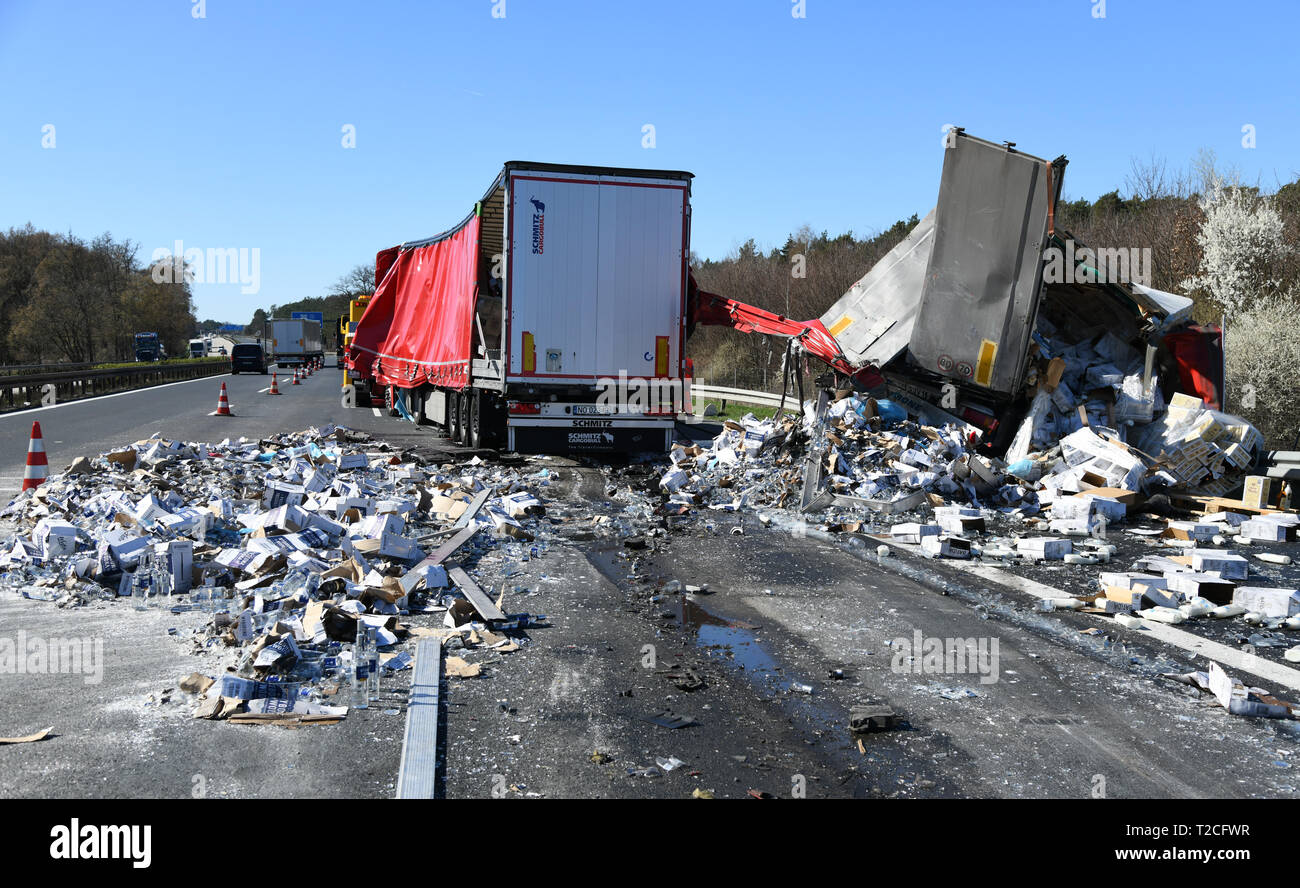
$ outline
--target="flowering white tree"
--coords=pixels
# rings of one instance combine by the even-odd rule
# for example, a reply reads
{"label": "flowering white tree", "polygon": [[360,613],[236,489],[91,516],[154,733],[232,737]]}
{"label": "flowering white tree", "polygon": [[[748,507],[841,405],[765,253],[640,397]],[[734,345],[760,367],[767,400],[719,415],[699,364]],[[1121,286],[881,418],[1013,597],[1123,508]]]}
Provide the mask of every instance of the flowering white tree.
{"label": "flowering white tree", "polygon": [[1296,395],[1296,383],[1300,373],[1300,325],[1288,322],[1296,310],[1294,295],[1275,293],[1258,297],[1249,307],[1237,314],[1227,327],[1225,345],[1226,373],[1229,391],[1229,409],[1250,419],[1264,435],[1272,449],[1291,449],[1300,424],[1300,400]]}
{"label": "flowering white tree", "polygon": [[1231,318],[1251,306],[1258,298],[1277,294],[1281,285],[1281,267],[1289,252],[1284,236],[1282,219],[1270,199],[1235,185],[1226,184],[1218,175],[1211,173],[1199,202],[1204,218],[1197,238],[1202,254],[1199,273],[1183,282],[1183,287],[1207,291]]}

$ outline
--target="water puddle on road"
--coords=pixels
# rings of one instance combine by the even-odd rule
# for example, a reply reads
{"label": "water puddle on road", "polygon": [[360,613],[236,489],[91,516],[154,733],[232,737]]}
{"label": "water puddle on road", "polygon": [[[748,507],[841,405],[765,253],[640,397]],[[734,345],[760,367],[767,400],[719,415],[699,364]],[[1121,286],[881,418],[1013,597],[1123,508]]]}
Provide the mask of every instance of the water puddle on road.
{"label": "water puddle on road", "polygon": [[642,590],[663,596],[652,605],[658,614],[673,617],[710,664],[734,675],[741,675],[758,696],[776,703],[807,744],[819,746],[840,759],[840,766],[858,768],[857,752],[843,728],[847,714],[825,693],[825,689],[790,673],[758,634],[759,626],[722,614],[721,609],[705,603],[705,596],[664,590],[673,577],[665,574],[640,550],[627,550],[619,543],[604,541],[582,548],[587,560],[605,577],[620,588]]}
{"label": "water puddle on road", "polygon": [[[664,585],[672,580],[658,572],[639,552],[626,550],[622,546],[603,543],[586,548],[585,555],[601,574],[621,588],[658,589],[663,598],[657,603],[663,612],[672,614],[686,632],[693,634],[695,643],[709,660],[741,672],[759,689],[768,694],[803,694],[809,686],[803,682],[787,676],[784,668],[755,633],[759,626],[722,615],[687,593],[664,591]],[[640,563],[633,569],[633,560]]]}
{"label": "water puddle on road", "polygon": [[782,668],[753,633],[757,627],[739,620],[731,620],[716,614],[682,592],[678,597],[678,619],[684,628],[695,633],[697,646],[704,648],[711,659],[722,659],[782,691],[789,690],[793,682],[782,677]]}

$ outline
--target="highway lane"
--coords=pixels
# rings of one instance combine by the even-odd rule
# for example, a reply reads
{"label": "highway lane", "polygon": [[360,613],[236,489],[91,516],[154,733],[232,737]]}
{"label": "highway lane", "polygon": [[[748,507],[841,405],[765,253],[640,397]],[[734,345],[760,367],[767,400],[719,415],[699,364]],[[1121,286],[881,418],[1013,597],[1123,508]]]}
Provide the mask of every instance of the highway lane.
{"label": "highway lane", "polygon": [[[159,433],[166,437],[215,442],[230,437],[255,437],[333,422],[384,435],[396,444],[412,436],[425,440],[436,437],[432,429],[418,429],[365,408],[343,408],[340,395],[341,371],[329,366],[293,387],[290,373],[278,377],[280,396],[267,395],[272,376],[256,374],[225,375],[153,387],[125,393],[62,403],[51,407],[0,414],[0,495],[9,497],[21,487],[32,421],[40,421],[51,474],[62,470],[79,456],[94,456],[113,447]],[[225,382],[234,417],[210,416],[217,408],[220,385]]]}

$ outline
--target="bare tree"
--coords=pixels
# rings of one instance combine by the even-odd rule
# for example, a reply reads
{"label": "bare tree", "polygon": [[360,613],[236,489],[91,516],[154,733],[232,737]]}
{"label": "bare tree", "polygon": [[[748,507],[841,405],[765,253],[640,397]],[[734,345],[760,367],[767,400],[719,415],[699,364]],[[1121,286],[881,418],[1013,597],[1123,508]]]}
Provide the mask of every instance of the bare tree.
{"label": "bare tree", "polygon": [[356,265],[348,272],[342,276],[330,287],[329,294],[333,296],[343,296],[354,297],[373,294],[376,288],[375,283],[375,263]]}

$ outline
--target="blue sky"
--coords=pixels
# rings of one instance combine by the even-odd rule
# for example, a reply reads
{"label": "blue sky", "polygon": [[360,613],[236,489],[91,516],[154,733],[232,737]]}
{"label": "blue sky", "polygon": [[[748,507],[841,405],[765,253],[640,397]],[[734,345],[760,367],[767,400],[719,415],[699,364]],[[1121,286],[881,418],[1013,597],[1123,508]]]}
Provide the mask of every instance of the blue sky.
{"label": "blue sky", "polygon": [[[460,220],[509,158],[693,171],[693,250],[720,259],[751,236],[767,249],[806,222],[818,230],[872,233],[934,204],[941,164],[941,126],[951,124],[1045,157],[1067,154],[1066,195],[1092,198],[1123,185],[1132,160],[1156,157],[1183,168],[1203,147],[1269,189],[1300,176],[1300,106],[1295,44],[1298,4],[1106,0],[1104,18],[1093,17],[1096,0],[937,2],[805,0],[806,18],[792,17],[793,0],[505,0],[505,18],[492,17],[498,0],[360,1],[204,0],[204,18],[193,17],[194,0],[0,0],[0,227],[25,224],[89,237],[104,231],[141,243],[141,259],[166,246],[259,249],[260,292],[244,295],[237,283],[195,286],[198,316],[244,322],[255,308],[321,294],[340,275],[386,246],[435,233]],[[1256,148],[1242,148],[1242,126],[1255,126]],[[344,124],[355,126],[356,148],[342,148]],[[642,148],[643,125],[655,126],[655,148]],[[54,124],[55,147],[42,148],[44,125]]]}

